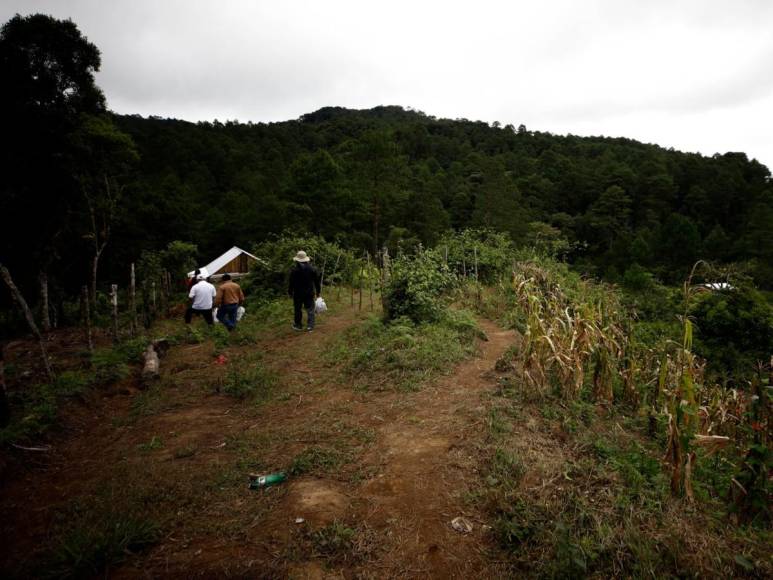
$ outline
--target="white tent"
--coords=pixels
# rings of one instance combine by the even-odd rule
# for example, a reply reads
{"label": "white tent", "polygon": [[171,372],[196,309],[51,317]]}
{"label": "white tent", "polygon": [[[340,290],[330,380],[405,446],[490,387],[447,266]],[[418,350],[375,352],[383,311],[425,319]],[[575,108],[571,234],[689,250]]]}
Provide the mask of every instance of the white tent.
{"label": "white tent", "polygon": [[[249,269],[249,261],[256,261],[265,264],[263,260],[238,247],[234,246],[226,252],[206,265],[199,268],[200,272],[205,276],[221,276],[227,273],[233,277],[237,277],[246,274]],[[195,271],[188,272],[188,278],[194,277]]]}

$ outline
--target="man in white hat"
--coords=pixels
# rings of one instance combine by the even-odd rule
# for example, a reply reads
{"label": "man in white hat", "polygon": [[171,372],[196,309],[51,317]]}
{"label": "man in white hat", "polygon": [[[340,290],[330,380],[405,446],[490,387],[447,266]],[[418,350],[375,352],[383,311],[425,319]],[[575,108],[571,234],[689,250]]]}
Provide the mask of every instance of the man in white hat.
{"label": "man in white hat", "polygon": [[310,263],[310,257],[301,249],[293,259],[295,263],[290,272],[288,293],[293,298],[294,306],[294,320],[293,329],[297,331],[303,330],[302,321],[302,308],[306,308],[307,316],[307,331],[313,331],[315,320],[315,297],[321,294],[321,280],[318,272]]}

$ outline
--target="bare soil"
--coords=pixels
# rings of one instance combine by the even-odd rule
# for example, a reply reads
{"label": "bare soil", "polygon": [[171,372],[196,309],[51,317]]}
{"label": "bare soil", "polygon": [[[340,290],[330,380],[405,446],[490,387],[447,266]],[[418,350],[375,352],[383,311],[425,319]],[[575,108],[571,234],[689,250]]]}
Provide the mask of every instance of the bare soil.
{"label": "bare soil", "polygon": [[[131,556],[106,574],[115,577],[241,577],[345,578],[497,576],[493,542],[486,516],[465,498],[480,477],[479,450],[486,436],[486,395],[496,388],[495,362],[516,337],[485,320],[479,321],[489,340],[480,344],[479,355],[462,363],[416,392],[355,390],[346,376],[319,356],[327,344],[363,316],[347,307],[323,317],[314,333],[296,333],[285,327],[266,330],[255,345],[229,347],[225,353],[229,363],[218,365],[210,344],[175,346],[162,361],[163,378],[153,393],[139,391],[131,382],[113,387],[67,409],[60,428],[51,436],[49,453],[18,452],[5,458],[7,466],[0,489],[0,558],[9,573],[31,569],[50,548],[74,504],[92,506],[106,497],[108,506],[137,505],[161,523],[162,537],[151,549]],[[232,363],[260,351],[262,362],[280,376],[277,391],[260,406],[234,399],[212,389]],[[310,468],[290,477],[286,484],[257,491],[247,489],[248,473],[289,469],[295,457],[313,457]],[[455,531],[450,522],[461,515],[474,525],[470,533]]]}

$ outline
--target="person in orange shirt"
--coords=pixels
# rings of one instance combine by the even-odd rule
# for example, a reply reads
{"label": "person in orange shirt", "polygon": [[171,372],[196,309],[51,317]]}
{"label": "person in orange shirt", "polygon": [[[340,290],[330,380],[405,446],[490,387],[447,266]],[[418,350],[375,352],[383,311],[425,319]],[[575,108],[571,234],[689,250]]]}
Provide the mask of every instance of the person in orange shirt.
{"label": "person in orange shirt", "polygon": [[229,332],[235,329],[237,321],[237,310],[244,302],[244,296],[242,290],[239,285],[232,281],[229,274],[222,275],[222,283],[218,288],[215,303],[218,308],[217,313],[217,319],[226,326]]}

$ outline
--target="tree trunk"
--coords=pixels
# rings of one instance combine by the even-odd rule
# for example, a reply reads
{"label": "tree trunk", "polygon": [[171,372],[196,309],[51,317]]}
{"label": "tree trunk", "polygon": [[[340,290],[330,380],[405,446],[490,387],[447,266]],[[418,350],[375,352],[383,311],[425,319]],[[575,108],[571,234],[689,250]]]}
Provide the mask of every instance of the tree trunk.
{"label": "tree trunk", "polygon": [[111,306],[112,328],[112,338],[114,343],[118,341],[118,286],[115,284],[111,284]]}
{"label": "tree trunk", "polygon": [[358,306],[358,310],[361,311],[362,309],[362,304],[363,282],[363,266],[361,261],[359,272],[358,289],[359,299]]}
{"label": "tree trunk", "polygon": [[90,312],[88,290],[87,286],[83,285],[81,291],[81,317],[84,327],[87,344],[89,352],[93,354],[93,344]]}
{"label": "tree trunk", "polygon": [[48,283],[47,274],[43,271],[39,272],[40,294],[40,313],[41,325],[44,332],[50,332],[51,328],[51,324],[49,316],[49,306]]}
{"label": "tree trunk", "polygon": [[0,274],[8,287],[13,298],[23,313],[30,329],[33,334],[38,340],[43,364],[48,380],[53,381],[55,377],[45,345],[44,340],[35,322],[31,311],[21,293],[14,283],[10,273],[6,267],[0,264]]}
{"label": "tree trunk", "polygon": [[130,330],[133,337],[138,331],[137,311],[136,304],[136,286],[135,267],[133,262],[130,268],[129,304],[130,314]]}
{"label": "tree trunk", "polygon": [[7,392],[5,381],[4,368],[4,347],[2,343],[0,343],[0,427],[6,427],[10,421],[10,406],[8,401]]}
{"label": "tree trunk", "polygon": [[96,312],[96,298],[97,276],[99,258],[99,254],[100,253],[96,252],[92,259],[92,270],[91,274],[90,299],[92,309]]}
{"label": "tree trunk", "polygon": [[374,310],[373,293],[373,281],[370,275],[370,255],[368,252],[367,257],[367,264],[368,268],[367,268],[369,276],[369,290],[370,310],[372,311]]}

